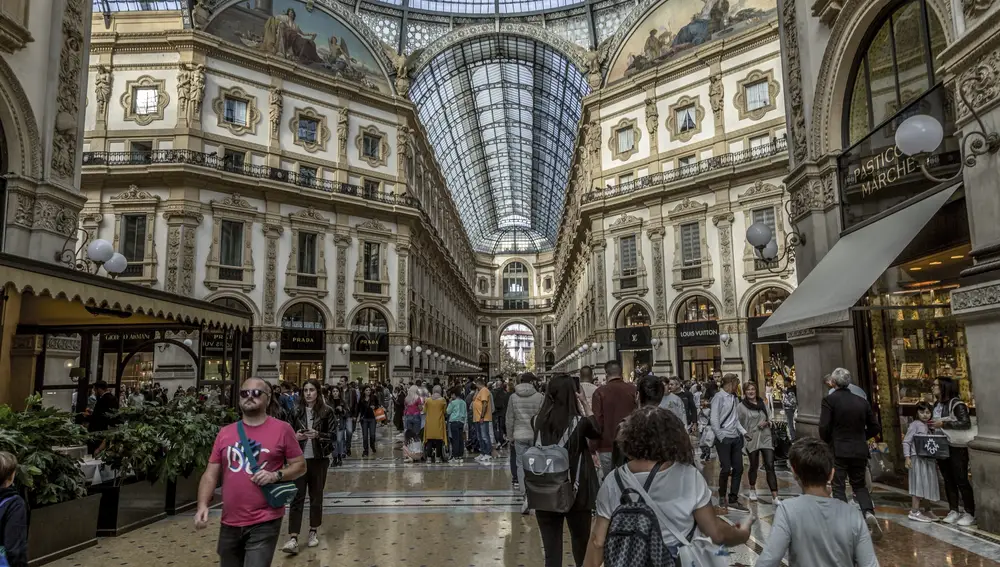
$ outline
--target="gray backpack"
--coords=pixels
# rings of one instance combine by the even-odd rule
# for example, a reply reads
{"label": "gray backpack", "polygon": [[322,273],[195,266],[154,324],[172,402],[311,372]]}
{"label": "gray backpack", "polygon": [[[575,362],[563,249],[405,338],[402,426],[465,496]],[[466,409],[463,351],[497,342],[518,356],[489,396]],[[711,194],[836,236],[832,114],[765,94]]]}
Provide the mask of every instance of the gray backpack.
{"label": "gray backpack", "polygon": [[567,447],[570,437],[580,423],[580,418],[575,418],[556,445],[541,445],[540,433],[536,433],[534,445],[526,449],[522,457],[522,466],[524,473],[524,485],[529,510],[563,513],[568,512],[573,506],[579,486],[580,471],[583,455],[582,451],[576,465],[576,474],[571,477],[570,470],[569,453]]}

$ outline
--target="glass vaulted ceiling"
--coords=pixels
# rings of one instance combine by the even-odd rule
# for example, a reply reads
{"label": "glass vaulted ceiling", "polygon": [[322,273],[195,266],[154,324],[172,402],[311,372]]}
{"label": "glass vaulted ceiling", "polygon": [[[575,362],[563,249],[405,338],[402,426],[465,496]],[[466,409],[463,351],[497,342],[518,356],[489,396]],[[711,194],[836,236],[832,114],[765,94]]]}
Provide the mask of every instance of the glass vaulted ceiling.
{"label": "glass vaulted ceiling", "polygon": [[553,246],[558,228],[582,100],[590,90],[582,74],[561,54],[547,45],[519,36],[497,35],[469,39],[436,56],[415,78],[410,93],[433,146],[470,239],[477,250],[490,253],[543,251]]}

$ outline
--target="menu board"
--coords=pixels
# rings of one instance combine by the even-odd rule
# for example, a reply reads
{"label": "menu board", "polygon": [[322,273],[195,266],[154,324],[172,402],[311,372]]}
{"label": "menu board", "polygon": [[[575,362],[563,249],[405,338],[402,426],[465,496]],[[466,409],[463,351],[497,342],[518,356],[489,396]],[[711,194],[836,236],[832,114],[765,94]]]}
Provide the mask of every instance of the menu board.
{"label": "menu board", "polygon": [[916,362],[907,362],[901,364],[900,374],[900,378],[904,380],[920,380],[923,376],[924,363]]}

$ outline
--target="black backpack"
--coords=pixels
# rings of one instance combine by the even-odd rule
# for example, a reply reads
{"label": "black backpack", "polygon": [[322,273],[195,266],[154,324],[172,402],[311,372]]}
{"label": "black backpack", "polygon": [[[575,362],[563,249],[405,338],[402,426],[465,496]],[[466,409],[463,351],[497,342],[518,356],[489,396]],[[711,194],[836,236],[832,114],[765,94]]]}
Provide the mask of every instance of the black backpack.
{"label": "black backpack", "polygon": [[[614,476],[621,493],[620,503],[611,516],[604,548],[604,567],[659,567],[673,565],[673,559],[668,547],[664,542],[656,513],[642,497],[637,490],[626,488],[621,478],[621,469],[615,469]],[[656,474],[662,465],[658,462],[650,472],[644,484],[644,490],[648,493]],[[632,495],[636,497],[633,502]]]}

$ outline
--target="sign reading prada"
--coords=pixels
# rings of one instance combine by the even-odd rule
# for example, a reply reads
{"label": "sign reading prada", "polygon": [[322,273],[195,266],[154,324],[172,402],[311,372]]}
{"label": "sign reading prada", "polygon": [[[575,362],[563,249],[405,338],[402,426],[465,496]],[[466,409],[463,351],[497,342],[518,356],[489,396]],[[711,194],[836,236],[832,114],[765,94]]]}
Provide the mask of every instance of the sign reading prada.
{"label": "sign reading prada", "polygon": [[358,352],[376,352],[383,353],[388,352],[388,334],[384,333],[366,333],[354,332],[352,335],[353,351]]}
{"label": "sign reading prada", "polygon": [[282,332],[281,344],[282,350],[323,350],[325,332],[321,330],[284,329]]}

